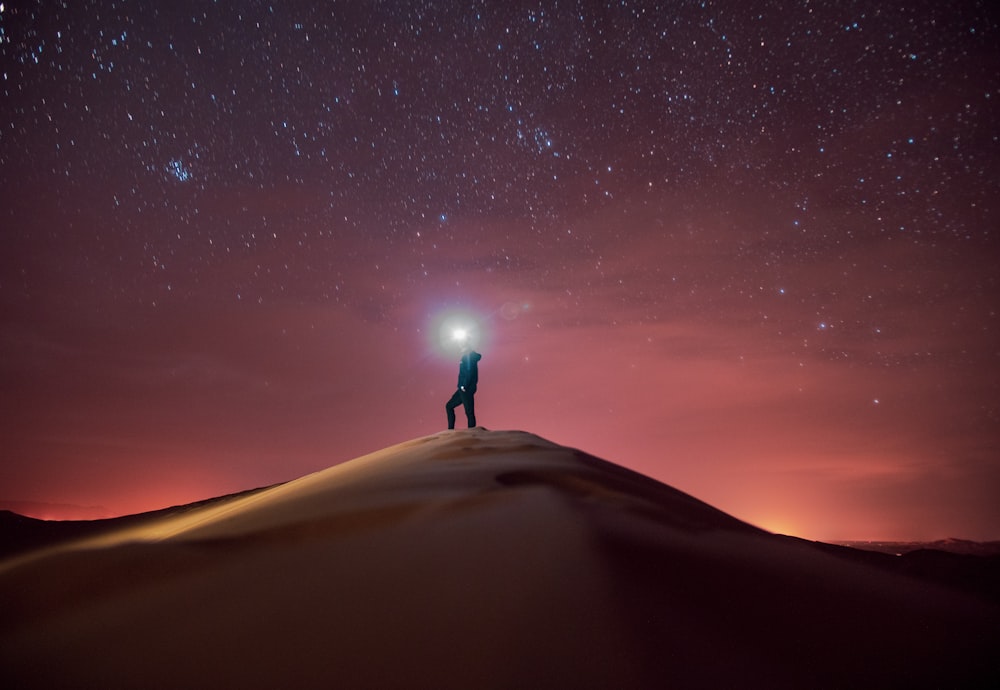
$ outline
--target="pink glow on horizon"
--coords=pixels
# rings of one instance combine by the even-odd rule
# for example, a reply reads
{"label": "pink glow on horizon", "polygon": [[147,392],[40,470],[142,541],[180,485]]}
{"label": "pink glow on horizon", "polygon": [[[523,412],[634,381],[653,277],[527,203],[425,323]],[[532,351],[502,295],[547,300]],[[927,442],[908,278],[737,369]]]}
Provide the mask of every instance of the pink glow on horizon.
{"label": "pink glow on horizon", "polygon": [[[512,318],[489,317],[481,325],[490,347],[484,347],[477,407],[484,427],[527,430],[647,474],[756,525],[813,539],[929,539],[956,535],[989,538],[971,523],[937,526],[944,516],[941,472],[948,472],[961,482],[967,469],[935,459],[945,451],[914,424],[913,377],[864,367],[842,367],[807,349],[790,355],[772,351],[769,340],[739,323],[728,329],[691,318],[637,324],[634,312],[595,301],[591,320],[566,321],[563,297],[524,293],[501,283],[481,292],[478,304],[530,303],[531,309]],[[83,384],[66,402],[52,401],[41,388],[23,391],[27,409],[47,407],[50,422],[59,424],[74,450],[31,499],[57,503],[100,504],[113,514],[141,512],[285,481],[399,442],[438,431],[444,426],[442,405],[454,384],[456,361],[421,354],[421,331],[431,326],[435,308],[397,314],[392,328],[353,320],[347,312],[277,306],[252,317],[229,310],[171,321],[169,330],[143,344],[121,343],[123,363],[104,370],[105,380],[90,391]],[[19,450],[44,465],[50,445],[26,442]],[[892,496],[901,486],[927,500],[910,505]],[[145,349],[141,369],[131,365],[125,348]],[[949,417],[925,403],[919,410],[925,419]],[[100,341],[78,348],[83,362],[88,350],[109,348]],[[136,405],[138,390],[156,392]],[[392,389],[383,397],[370,388],[387,385]],[[52,377],[72,378],[76,366]],[[119,333],[108,333],[107,343],[120,343]],[[32,464],[19,484],[36,475]]]}

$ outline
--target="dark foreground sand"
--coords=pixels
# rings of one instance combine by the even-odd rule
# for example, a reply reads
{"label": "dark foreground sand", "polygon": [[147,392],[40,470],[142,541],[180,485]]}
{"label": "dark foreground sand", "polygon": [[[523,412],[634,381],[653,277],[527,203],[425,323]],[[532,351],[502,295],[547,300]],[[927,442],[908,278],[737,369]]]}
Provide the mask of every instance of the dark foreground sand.
{"label": "dark foreground sand", "polygon": [[0,564],[0,686],[7,688],[670,688],[1000,687],[1000,602],[986,579],[963,573],[932,578],[901,571],[890,556],[821,545],[762,532],[661,483],[524,432],[473,430],[440,433],[393,447],[277,487],[132,518],[67,526],[59,535],[27,520],[6,520],[7,557]]}

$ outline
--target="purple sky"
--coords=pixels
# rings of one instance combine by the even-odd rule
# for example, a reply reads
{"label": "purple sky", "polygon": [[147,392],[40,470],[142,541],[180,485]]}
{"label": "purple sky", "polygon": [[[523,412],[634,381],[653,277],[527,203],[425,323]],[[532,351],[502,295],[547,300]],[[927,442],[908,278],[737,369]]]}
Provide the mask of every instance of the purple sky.
{"label": "purple sky", "polygon": [[5,2],[0,8],[0,239],[0,506],[51,518],[135,513],[282,481],[445,427],[443,405],[454,389],[458,354],[440,348],[436,324],[451,313],[474,320],[482,354],[478,418],[489,429],[524,429],[638,470],[764,528],[816,539],[1000,539],[1000,345],[997,296],[1000,66],[997,17],[985,3],[790,3],[779,12],[771,3],[613,3],[282,3],[226,7],[184,1],[160,8],[105,2]]}

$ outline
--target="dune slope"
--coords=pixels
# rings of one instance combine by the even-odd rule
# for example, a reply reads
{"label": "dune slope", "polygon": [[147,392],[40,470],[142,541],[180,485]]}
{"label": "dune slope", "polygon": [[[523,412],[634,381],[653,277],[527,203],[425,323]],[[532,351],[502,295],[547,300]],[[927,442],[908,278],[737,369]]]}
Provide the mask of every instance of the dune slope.
{"label": "dune slope", "polygon": [[663,687],[896,687],[974,686],[1000,678],[994,655],[1000,617],[995,601],[898,574],[754,528],[675,489],[599,459],[522,432],[476,430],[445,432],[398,445],[276,487],[73,531],[72,538],[0,561],[0,681],[6,687]]}

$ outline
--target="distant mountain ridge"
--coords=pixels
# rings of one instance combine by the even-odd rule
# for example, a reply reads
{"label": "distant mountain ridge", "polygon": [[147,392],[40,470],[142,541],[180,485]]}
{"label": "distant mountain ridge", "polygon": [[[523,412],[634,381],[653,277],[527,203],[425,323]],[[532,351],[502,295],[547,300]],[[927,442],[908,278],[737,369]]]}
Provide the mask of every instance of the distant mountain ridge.
{"label": "distant mountain ridge", "polygon": [[868,551],[873,551],[895,555],[900,555],[920,550],[933,550],[965,555],[988,556],[1000,555],[1000,541],[979,542],[954,538],[926,542],[912,541],[834,541],[830,543]]}

